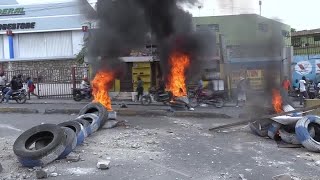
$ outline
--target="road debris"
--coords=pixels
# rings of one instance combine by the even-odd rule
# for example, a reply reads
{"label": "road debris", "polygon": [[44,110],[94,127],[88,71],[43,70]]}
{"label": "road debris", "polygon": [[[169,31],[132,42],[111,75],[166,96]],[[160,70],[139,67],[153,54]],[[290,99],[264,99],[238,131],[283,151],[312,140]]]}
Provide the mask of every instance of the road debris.
{"label": "road debris", "polygon": [[75,153],[70,153],[66,158],[67,161],[70,162],[76,162],[80,161],[80,155]]}
{"label": "road debris", "polygon": [[279,175],[272,177],[272,180],[292,180],[293,179],[290,175],[286,174],[283,174]]}
{"label": "road debris", "polygon": [[39,169],[35,171],[36,173],[36,178],[39,179],[44,179],[48,177],[48,176],[47,172],[43,171],[45,170]]}
{"label": "road debris", "polygon": [[243,180],[247,180],[244,176],[244,174],[239,174],[240,179]]}
{"label": "road debris", "polygon": [[110,167],[110,165],[111,161],[99,161],[97,164],[97,168],[99,169],[106,170],[104,169],[109,169]]}
{"label": "road debris", "polygon": [[58,173],[52,173],[51,172],[50,177],[57,177],[58,175]]}

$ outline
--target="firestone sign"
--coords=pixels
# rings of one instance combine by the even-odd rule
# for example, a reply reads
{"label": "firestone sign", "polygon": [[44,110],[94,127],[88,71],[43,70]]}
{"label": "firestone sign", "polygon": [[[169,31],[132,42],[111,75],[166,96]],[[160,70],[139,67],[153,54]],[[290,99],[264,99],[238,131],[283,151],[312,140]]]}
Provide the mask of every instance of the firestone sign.
{"label": "firestone sign", "polygon": [[0,24],[0,30],[10,30],[25,29],[34,29],[36,24],[36,22],[29,22],[25,23],[16,23],[4,24]]}
{"label": "firestone sign", "polygon": [[0,9],[0,16],[4,16],[17,15],[25,15],[25,13],[24,8],[8,8],[4,9]]}

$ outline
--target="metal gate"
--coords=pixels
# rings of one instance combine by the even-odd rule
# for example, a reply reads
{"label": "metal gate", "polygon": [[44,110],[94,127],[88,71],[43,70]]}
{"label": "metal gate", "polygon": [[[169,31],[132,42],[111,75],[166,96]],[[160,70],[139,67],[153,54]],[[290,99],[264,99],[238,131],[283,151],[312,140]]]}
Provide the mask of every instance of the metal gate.
{"label": "metal gate", "polygon": [[[9,71],[5,71],[5,74],[9,82],[13,76],[18,76],[16,75],[21,74],[25,83],[27,78],[27,77],[31,77],[35,84],[36,88],[35,92],[42,98],[72,98],[72,88],[79,88],[82,79],[86,76],[90,80],[89,73],[89,67],[61,67],[57,68],[48,69],[40,70],[25,70]],[[27,84],[24,84],[25,89]]]}

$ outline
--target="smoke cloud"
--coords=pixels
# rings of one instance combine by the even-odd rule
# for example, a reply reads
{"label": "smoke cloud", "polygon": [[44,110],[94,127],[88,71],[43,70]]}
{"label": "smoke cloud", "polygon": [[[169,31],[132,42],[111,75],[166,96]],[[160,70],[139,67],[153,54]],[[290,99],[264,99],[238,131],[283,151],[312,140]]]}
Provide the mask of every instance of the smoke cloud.
{"label": "smoke cloud", "polygon": [[[211,42],[216,42],[213,33],[206,32],[204,33],[195,33],[192,21],[192,15],[182,9],[181,4],[188,4],[189,6],[196,5],[197,0],[102,0],[98,0],[96,13],[89,12],[89,17],[95,17],[98,27],[91,31],[88,43],[87,44],[90,62],[98,69],[101,68],[114,69],[116,68],[122,71],[124,66],[119,57],[125,56],[129,54],[130,50],[142,48],[150,41],[150,33],[151,33],[160,53],[159,55],[162,69],[164,76],[168,71],[168,59],[173,50],[177,50],[188,53],[194,59],[202,54],[207,53],[208,39],[204,34],[212,36]],[[198,63],[193,63],[192,69],[196,69]]]}

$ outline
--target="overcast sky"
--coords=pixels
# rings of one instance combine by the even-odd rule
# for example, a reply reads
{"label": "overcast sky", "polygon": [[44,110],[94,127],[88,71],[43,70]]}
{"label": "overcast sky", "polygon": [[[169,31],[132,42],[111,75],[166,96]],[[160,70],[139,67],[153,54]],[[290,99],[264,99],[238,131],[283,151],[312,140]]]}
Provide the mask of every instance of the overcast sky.
{"label": "overcast sky", "polygon": [[[320,15],[319,10],[320,4],[320,0],[262,0],[262,16],[270,18],[281,19],[282,22],[286,23],[299,30],[320,28]],[[207,16],[228,14],[251,13],[255,13],[259,14],[259,0],[199,0],[203,5],[200,12],[197,6],[187,9],[195,16]],[[59,2],[68,1],[72,0],[16,0],[20,3],[26,4],[33,3]],[[88,0],[91,1],[96,1],[94,0]]]}

